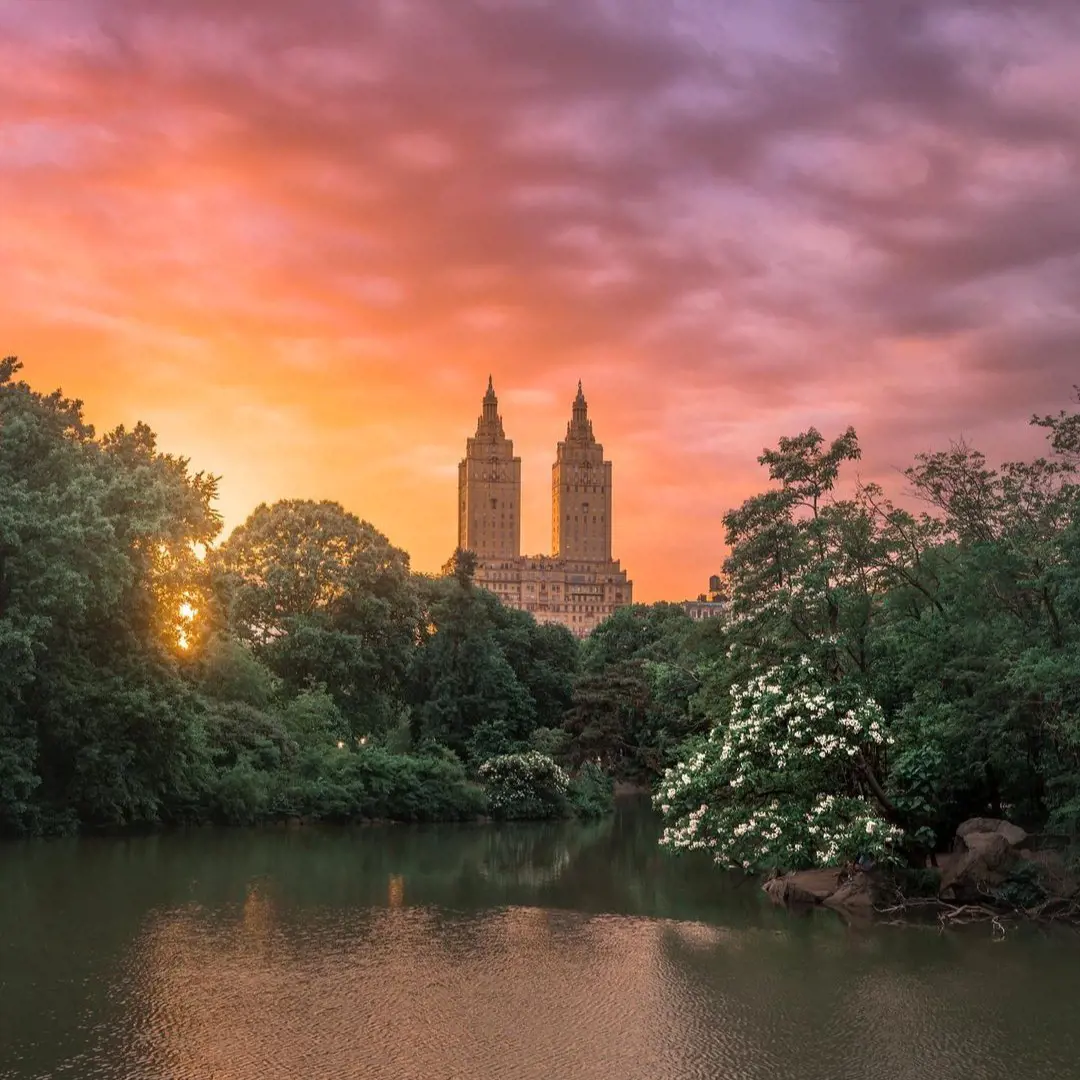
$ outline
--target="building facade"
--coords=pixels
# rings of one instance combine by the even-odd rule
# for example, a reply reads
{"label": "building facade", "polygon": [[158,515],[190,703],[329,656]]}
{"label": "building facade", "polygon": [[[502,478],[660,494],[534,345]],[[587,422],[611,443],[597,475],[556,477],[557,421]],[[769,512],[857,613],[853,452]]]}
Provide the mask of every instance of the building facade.
{"label": "building facade", "polygon": [[700,594],[696,600],[684,601],[682,605],[687,614],[694,620],[698,620],[721,617],[724,613],[727,605],[727,599],[721,578],[717,575],[712,575],[709,580],[709,592]]}
{"label": "building facade", "polygon": [[513,444],[505,435],[492,382],[490,378],[475,436],[467,440],[465,457],[459,464],[459,515],[458,546],[477,555],[476,583],[495,593],[506,605],[530,612],[538,622],[560,623],[582,637],[621,606],[632,603],[632,583],[612,553],[612,463],[604,460],[603,449],[594,437],[580,381],[565,439],[558,443],[552,471],[552,555],[521,556],[520,551],[520,518],[521,490],[520,459],[513,456]]}

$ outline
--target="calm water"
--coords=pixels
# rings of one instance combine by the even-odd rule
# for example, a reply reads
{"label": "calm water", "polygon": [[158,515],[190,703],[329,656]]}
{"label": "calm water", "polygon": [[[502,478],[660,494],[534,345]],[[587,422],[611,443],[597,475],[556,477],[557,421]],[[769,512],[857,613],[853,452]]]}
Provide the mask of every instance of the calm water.
{"label": "calm water", "polygon": [[178,836],[0,846],[0,1078],[143,1078],[441,1080],[623,1080],[904,1078],[1046,1080],[1080,1076],[1080,938],[1019,932],[995,944],[984,929],[942,936],[928,929],[848,926],[826,911],[798,918],[770,908],[754,886],[737,886],[703,861],[675,860],[656,850],[657,824],[646,806],[632,805],[597,825],[396,827],[343,830],[204,831]]}

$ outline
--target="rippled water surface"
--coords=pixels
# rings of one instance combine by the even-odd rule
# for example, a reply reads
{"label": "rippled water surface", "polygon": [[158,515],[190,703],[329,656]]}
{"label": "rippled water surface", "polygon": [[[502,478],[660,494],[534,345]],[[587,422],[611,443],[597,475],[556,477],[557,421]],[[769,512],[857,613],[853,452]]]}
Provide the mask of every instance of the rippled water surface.
{"label": "rippled water surface", "polygon": [[646,806],[628,805],[614,818],[594,825],[419,827],[227,831],[0,847],[0,1078],[139,1078],[441,1080],[621,1080],[909,1078],[1035,1080],[1080,1077],[1080,942],[1070,934],[1017,933],[995,943],[984,929],[946,935],[920,928],[849,926],[826,911],[799,918],[770,908],[756,887],[736,884],[702,861],[670,858],[656,850],[657,825]]}

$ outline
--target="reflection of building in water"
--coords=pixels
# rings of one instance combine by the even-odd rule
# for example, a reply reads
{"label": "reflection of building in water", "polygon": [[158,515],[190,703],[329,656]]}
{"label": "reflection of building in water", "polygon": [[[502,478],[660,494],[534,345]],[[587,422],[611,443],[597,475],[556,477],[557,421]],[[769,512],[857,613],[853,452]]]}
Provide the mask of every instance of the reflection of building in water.
{"label": "reflection of building in water", "polygon": [[401,908],[404,904],[404,877],[401,875],[389,875],[388,886],[388,906],[392,908]]}
{"label": "reflection of building in water", "polygon": [[513,443],[505,434],[493,385],[490,378],[475,436],[467,440],[466,455],[459,465],[458,546],[477,555],[476,580],[508,606],[531,612],[538,622],[560,623],[582,637],[618,608],[632,603],[632,583],[612,553],[612,462],[604,460],[603,447],[595,440],[580,382],[565,439],[558,444],[552,471],[552,556],[524,556],[520,555],[521,462],[513,453]]}
{"label": "reflection of building in water", "polygon": [[723,589],[723,583],[719,575],[712,575],[709,579],[709,593],[699,594],[696,600],[684,601],[682,605],[684,609],[692,619],[698,620],[721,617],[726,610],[727,596]]}

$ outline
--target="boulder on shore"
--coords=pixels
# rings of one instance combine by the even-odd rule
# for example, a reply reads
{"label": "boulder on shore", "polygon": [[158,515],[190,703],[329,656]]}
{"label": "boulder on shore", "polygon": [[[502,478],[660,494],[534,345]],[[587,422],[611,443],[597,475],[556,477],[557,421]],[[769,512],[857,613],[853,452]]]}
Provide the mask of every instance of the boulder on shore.
{"label": "boulder on shore", "polygon": [[939,889],[939,897],[945,900],[962,903],[980,903],[992,898],[994,890],[1004,884],[1020,857],[1017,848],[1027,840],[1027,832],[1007,821],[990,818],[974,818],[964,822],[957,830],[957,855],[943,872]]}
{"label": "boulder on shore", "polygon": [[834,893],[824,899],[823,903],[828,906],[850,912],[869,914],[874,911],[879,892],[877,879],[872,873],[858,872],[842,883]]}
{"label": "boulder on shore", "polygon": [[992,834],[1001,835],[1011,848],[1019,848],[1027,841],[1028,835],[1023,829],[1006,820],[982,817],[967,819],[956,830],[956,838],[960,841],[959,850],[971,850],[971,846],[968,842],[968,837]]}
{"label": "boulder on shore", "polygon": [[822,903],[828,897],[838,890],[841,872],[836,867],[827,869],[799,871],[773,877],[764,883],[763,889],[775,903],[789,905],[814,905]]}
{"label": "boulder on shore", "polygon": [[808,906],[823,905],[849,912],[869,913],[874,907],[878,891],[878,879],[874,873],[857,870],[852,875],[837,867],[800,871],[777,876],[765,882],[763,888],[774,903],[789,906]]}

